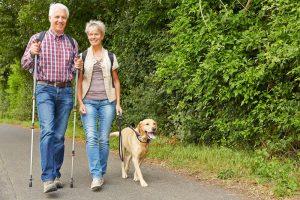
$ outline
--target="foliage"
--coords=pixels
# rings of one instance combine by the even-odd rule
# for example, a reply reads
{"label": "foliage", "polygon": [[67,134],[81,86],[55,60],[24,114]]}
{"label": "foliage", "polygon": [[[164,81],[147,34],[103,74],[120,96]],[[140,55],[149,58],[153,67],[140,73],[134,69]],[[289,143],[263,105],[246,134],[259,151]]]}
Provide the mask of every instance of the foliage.
{"label": "foliage", "polygon": [[[107,25],[105,47],[116,54],[120,65],[119,74],[121,82],[122,104],[124,112],[124,124],[135,123],[147,117],[155,118],[158,122],[160,133],[177,138],[187,143],[214,145],[253,150],[265,150],[269,155],[265,159],[272,161],[276,156],[289,156],[299,161],[300,131],[300,95],[299,91],[300,57],[300,9],[296,0],[254,0],[248,9],[243,8],[247,1],[213,0],[209,1],[189,0],[89,0],[85,1],[73,0],[61,0],[70,10],[70,17],[66,31],[78,41],[81,52],[89,46],[84,30],[86,22],[92,19],[100,19]],[[21,69],[19,60],[31,35],[49,28],[48,15],[48,7],[52,0],[41,1],[35,0],[0,0],[0,17],[0,101],[3,106],[0,110],[0,115],[21,119],[29,118],[31,111],[31,75]],[[236,171],[229,168],[224,168],[219,171],[219,178],[226,179],[235,175]],[[278,196],[288,190],[294,191],[295,185],[289,183],[278,190]],[[288,177],[283,175],[278,178],[284,186]],[[253,170],[259,174],[265,170]],[[258,169],[261,162],[258,158]],[[272,168],[266,165],[266,169]]]}
{"label": "foliage", "polygon": [[297,7],[297,1],[255,1],[248,12],[238,11],[238,6],[234,4],[221,9],[211,3],[203,3],[202,7],[205,14],[205,19],[200,14],[199,1],[187,0],[179,6],[168,13],[175,19],[170,24],[171,29],[168,33],[173,36],[169,43],[172,49],[159,63],[156,73],[156,82],[162,86],[171,101],[166,102],[165,106],[171,109],[170,122],[171,126],[176,128],[177,135],[184,140],[208,144],[220,144],[235,147],[250,148],[264,146],[273,154],[286,154],[295,155],[299,146],[299,84],[298,79],[299,69],[299,17],[300,11]]}
{"label": "foliage", "polygon": [[11,66],[12,72],[8,80],[8,88],[6,92],[8,96],[9,105],[8,108],[7,117],[12,118],[16,118],[16,117],[21,120],[25,120],[30,118],[31,110],[32,106],[32,84],[27,80],[30,80],[29,75],[22,70],[20,68],[20,61],[15,61],[16,63],[12,65]]}
{"label": "foliage", "polygon": [[[297,172],[297,167],[294,162],[289,161],[284,163],[276,158],[268,159],[268,153],[265,149],[257,152],[257,156],[253,157],[252,165],[252,169],[253,173],[259,177],[261,182],[269,182],[271,181],[274,188],[274,193],[278,196],[292,195],[300,188],[299,182],[299,171],[298,173],[298,177],[296,176]],[[299,165],[298,168],[299,170]]]}
{"label": "foliage", "polygon": [[8,108],[8,101],[6,97],[6,94],[4,90],[3,86],[0,86],[0,100],[1,104],[0,111],[0,118],[7,117],[4,115],[6,115]]}

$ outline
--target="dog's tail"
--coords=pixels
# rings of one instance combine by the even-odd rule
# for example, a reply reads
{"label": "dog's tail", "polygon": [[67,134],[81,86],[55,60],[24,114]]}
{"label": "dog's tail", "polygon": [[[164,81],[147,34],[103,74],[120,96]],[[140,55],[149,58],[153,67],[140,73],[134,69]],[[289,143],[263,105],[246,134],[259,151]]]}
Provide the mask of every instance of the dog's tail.
{"label": "dog's tail", "polygon": [[114,132],[110,133],[110,137],[119,137],[119,132],[117,131],[118,132]]}

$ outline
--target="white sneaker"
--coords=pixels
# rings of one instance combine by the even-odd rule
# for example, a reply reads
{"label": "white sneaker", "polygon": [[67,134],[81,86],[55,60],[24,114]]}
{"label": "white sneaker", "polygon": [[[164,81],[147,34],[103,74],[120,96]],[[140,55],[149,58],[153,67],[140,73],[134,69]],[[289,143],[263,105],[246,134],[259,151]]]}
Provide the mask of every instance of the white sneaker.
{"label": "white sneaker", "polygon": [[57,188],[53,181],[45,181],[47,182],[43,182],[44,189],[44,193],[47,193],[52,192],[57,190]]}
{"label": "white sneaker", "polygon": [[93,178],[93,180],[91,184],[91,190],[96,191],[100,189],[104,182],[104,179],[102,178]]}
{"label": "white sneaker", "polygon": [[61,178],[56,177],[54,181],[54,185],[55,184],[57,188],[63,188],[63,184],[61,180],[59,179]]}

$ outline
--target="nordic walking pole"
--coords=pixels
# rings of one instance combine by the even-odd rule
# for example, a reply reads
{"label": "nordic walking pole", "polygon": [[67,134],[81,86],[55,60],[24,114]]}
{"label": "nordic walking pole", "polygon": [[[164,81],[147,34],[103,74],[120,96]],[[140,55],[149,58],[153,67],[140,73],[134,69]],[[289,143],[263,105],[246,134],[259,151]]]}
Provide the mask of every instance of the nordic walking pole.
{"label": "nordic walking pole", "polygon": [[[75,142],[76,126],[76,120],[77,104],[77,99],[78,87],[77,89],[78,85],[78,69],[76,69],[75,86],[75,90],[74,105],[73,109],[74,117],[73,122],[74,120],[73,129],[73,135],[72,152],[72,157],[71,172],[70,187],[73,188],[73,181],[74,183],[73,175],[74,165],[75,149]],[[81,55],[80,56],[81,58]]]}
{"label": "nordic walking pole", "polygon": [[32,129],[31,136],[31,148],[30,165],[30,174],[29,183],[29,187],[32,187],[32,179],[33,181],[32,174],[33,156],[33,136],[34,132],[35,114],[35,104],[36,92],[36,88],[37,70],[37,55],[35,55],[34,58],[34,75],[33,80],[34,80],[33,84],[33,88],[32,105],[32,122],[31,131]]}

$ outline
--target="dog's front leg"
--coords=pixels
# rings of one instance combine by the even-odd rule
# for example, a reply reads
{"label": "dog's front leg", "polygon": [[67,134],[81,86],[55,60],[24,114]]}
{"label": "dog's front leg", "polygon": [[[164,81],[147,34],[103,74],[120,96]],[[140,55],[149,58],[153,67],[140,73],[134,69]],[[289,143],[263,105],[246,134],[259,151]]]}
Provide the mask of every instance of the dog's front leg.
{"label": "dog's front leg", "polygon": [[128,175],[129,165],[132,158],[131,154],[127,156],[122,163],[122,178],[124,178],[124,179],[128,177]]}
{"label": "dog's front leg", "polygon": [[[134,172],[134,181],[139,181],[138,175],[136,169]],[[141,163],[142,165],[143,160],[140,160],[139,163],[139,168],[141,168]]]}
{"label": "dog's front leg", "polygon": [[142,187],[144,187],[148,186],[148,185],[145,181],[141,172],[141,170],[139,164],[140,164],[137,158],[133,157],[133,163],[135,168],[134,179],[135,181],[140,180],[140,183]]}
{"label": "dog's front leg", "polygon": [[128,155],[125,165],[125,171],[127,175],[128,173],[130,164],[132,157],[131,153],[130,155]]}
{"label": "dog's front leg", "polygon": [[135,181],[139,181],[139,180],[136,170],[134,172],[134,176],[133,180]]}
{"label": "dog's front leg", "polygon": [[127,156],[122,163],[122,178],[126,178],[128,177],[129,165],[132,158],[132,155],[131,154]]}
{"label": "dog's front leg", "polygon": [[128,176],[126,172],[125,171],[125,164],[123,160],[121,164],[122,174],[122,178],[126,179]]}

